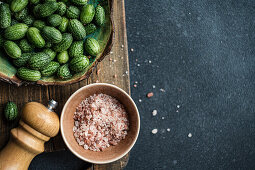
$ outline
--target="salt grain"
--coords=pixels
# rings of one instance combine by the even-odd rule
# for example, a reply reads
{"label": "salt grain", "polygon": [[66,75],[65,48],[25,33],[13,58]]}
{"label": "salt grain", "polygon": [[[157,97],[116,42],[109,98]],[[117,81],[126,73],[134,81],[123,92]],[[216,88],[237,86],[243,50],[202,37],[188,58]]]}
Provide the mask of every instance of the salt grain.
{"label": "salt grain", "polygon": [[149,92],[148,94],[147,92],[147,98],[149,98],[153,97],[154,93],[153,95],[153,92]]}
{"label": "salt grain", "polygon": [[180,108],[180,105],[177,105],[177,108]]}
{"label": "salt grain", "polygon": [[193,134],[189,133],[188,136],[190,138],[193,136],[191,135]]}
{"label": "salt grain", "polygon": [[160,90],[161,92],[165,92],[165,90],[161,88]]}
{"label": "salt grain", "polygon": [[136,89],[137,85],[136,84],[133,85]]}
{"label": "salt grain", "polygon": [[141,64],[137,64],[138,68],[140,65]]}
{"label": "salt grain", "polygon": [[121,45],[122,48],[124,48],[124,45]]}
{"label": "salt grain", "polygon": [[170,132],[170,128],[167,128],[167,131]]}
{"label": "salt grain", "polygon": [[153,116],[156,116],[157,114],[157,110],[153,110],[152,113]]}
{"label": "salt grain", "polygon": [[147,61],[150,63],[151,63],[151,60]]}
{"label": "salt grain", "polygon": [[110,53],[111,54],[113,54],[112,50]]}
{"label": "salt grain", "polygon": [[139,102],[142,102],[141,98],[140,100],[139,98]]}
{"label": "salt grain", "polygon": [[164,118],[166,117],[162,117],[162,120],[166,119]]}
{"label": "salt grain", "polygon": [[152,132],[152,134],[156,134],[158,131],[158,129],[153,129]]}
{"label": "salt grain", "polygon": [[156,88],[156,86],[154,85],[151,87]]}
{"label": "salt grain", "polygon": [[133,48],[130,49],[132,53],[134,50]]}

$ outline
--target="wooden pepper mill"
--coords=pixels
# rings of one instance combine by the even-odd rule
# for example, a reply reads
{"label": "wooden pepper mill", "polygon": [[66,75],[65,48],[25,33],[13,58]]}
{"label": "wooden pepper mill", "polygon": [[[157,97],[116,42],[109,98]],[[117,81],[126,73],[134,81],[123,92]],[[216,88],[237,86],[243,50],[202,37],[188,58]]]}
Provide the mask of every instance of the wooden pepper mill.
{"label": "wooden pepper mill", "polygon": [[53,110],[57,105],[57,101],[51,100],[48,105],[48,107],[36,102],[32,102],[28,103],[23,107],[22,112],[21,119],[18,127],[11,130],[10,140],[0,153],[0,170],[27,170],[33,158],[40,153],[44,152],[44,143],[50,139],[50,137],[53,137],[57,135],[59,130],[59,119],[57,114]]}

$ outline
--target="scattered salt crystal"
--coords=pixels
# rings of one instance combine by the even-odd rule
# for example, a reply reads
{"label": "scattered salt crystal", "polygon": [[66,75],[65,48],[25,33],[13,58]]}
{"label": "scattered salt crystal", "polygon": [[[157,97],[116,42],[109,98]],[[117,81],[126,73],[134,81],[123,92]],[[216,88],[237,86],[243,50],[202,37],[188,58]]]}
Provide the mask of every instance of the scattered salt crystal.
{"label": "scattered salt crystal", "polygon": [[141,98],[140,100],[139,98],[139,102],[142,102]]}
{"label": "scattered salt crystal", "polygon": [[128,71],[124,72],[128,75]]}
{"label": "scattered salt crystal", "polygon": [[147,97],[149,98],[153,97],[154,93],[153,95],[153,92],[149,92],[148,94],[147,92]]}
{"label": "scattered salt crystal", "polygon": [[188,136],[190,138],[193,136],[191,135],[193,134],[189,133]]}
{"label": "scattered salt crystal", "polygon": [[157,110],[153,110],[152,113],[153,116],[156,116],[157,114]]}
{"label": "scattered salt crystal", "polygon": [[177,105],[177,108],[180,108],[180,105]]}
{"label": "scattered salt crystal", "polygon": [[118,60],[114,59],[113,62],[116,62]]}
{"label": "scattered salt crystal", "polygon": [[113,77],[113,78],[117,78],[117,77],[116,73]]}
{"label": "scattered salt crystal", "polygon": [[151,60],[147,61],[150,63],[151,63]]}
{"label": "scattered salt crystal", "polygon": [[136,89],[137,85],[136,84],[133,85]]}
{"label": "scattered salt crystal", "polygon": [[138,68],[140,65],[141,64],[137,64]]}
{"label": "scattered salt crystal", "polygon": [[162,120],[166,119],[164,118],[166,117],[162,117]]}
{"label": "scattered salt crystal", "polygon": [[139,82],[135,81],[136,84]]}
{"label": "scattered salt crystal", "polygon": [[151,87],[156,88],[156,86],[154,85]]}
{"label": "scattered salt crystal", "polygon": [[124,45],[122,43],[121,47],[124,48]]}
{"label": "scattered salt crystal", "polygon": [[176,110],[177,114],[179,111],[180,110]]}
{"label": "scattered salt crystal", "polygon": [[158,131],[158,129],[153,129],[152,132],[152,134],[156,134]]}
{"label": "scattered salt crystal", "polygon": [[161,88],[160,90],[161,92],[165,92],[165,90]]}
{"label": "scattered salt crystal", "polygon": [[167,128],[167,131],[170,132],[170,128]]}
{"label": "scattered salt crystal", "polygon": [[132,53],[134,50],[133,48],[130,49]]}
{"label": "scattered salt crystal", "polygon": [[110,53],[111,54],[113,54],[112,50]]}

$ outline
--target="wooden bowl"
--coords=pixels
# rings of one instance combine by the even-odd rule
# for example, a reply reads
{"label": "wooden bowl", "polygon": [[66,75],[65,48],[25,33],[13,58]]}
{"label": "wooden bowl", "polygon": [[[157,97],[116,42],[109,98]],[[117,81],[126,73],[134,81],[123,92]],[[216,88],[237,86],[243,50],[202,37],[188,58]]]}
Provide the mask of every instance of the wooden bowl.
{"label": "wooden bowl", "polygon": [[[71,96],[66,103],[63,108],[60,120],[60,127],[62,136],[65,143],[72,153],[81,159],[85,161],[97,164],[103,164],[112,162],[117,160],[121,158],[129,152],[134,145],[138,137],[139,132],[140,128],[140,118],[138,110],[135,103],[129,95],[123,90],[114,85],[103,83],[94,83],[96,84],[91,84],[81,88],[71,95]],[[80,103],[84,99],[94,94],[98,94],[100,93],[107,94],[114,97],[120,101],[124,106],[128,114],[130,124],[128,133],[125,139],[120,141],[116,146],[111,146],[104,150],[99,152],[92,151],[86,150],[78,144],[73,134],[74,119],[73,118],[76,108]]]}
{"label": "wooden bowl", "polygon": [[[91,57],[89,66],[83,71],[80,73],[74,74],[72,78],[67,80],[63,80],[59,79],[54,76],[48,77],[44,77],[39,80],[36,82],[30,82],[24,81],[20,79],[15,75],[17,71],[17,68],[13,65],[11,61],[3,49],[4,48],[0,49],[0,79],[9,83],[15,84],[19,86],[23,84],[29,84],[52,85],[63,85],[72,84],[80,81],[89,77],[92,72],[93,68],[97,65],[97,63],[103,60],[105,56],[109,54],[113,45],[114,39],[114,35],[113,12],[113,0],[101,0],[100,5],[104,7],[106,14],[106,21],[104,26],[100,28],[97,29],[95,33],[86,36],[84,40],[88,37],[92,37],[98,40],[99,43],[101,48],[101,53],[94,57]],[[98,3],[98,0],[90,0],[89,3],[96,4]]]}

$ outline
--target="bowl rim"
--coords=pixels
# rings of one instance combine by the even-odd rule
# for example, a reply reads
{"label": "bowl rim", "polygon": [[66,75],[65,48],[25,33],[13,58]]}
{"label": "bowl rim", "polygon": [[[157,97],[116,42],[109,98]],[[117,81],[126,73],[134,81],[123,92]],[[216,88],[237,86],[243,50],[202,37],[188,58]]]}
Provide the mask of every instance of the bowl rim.
{"label": "bowl rim", "polygon": [[[60,127],[61,135],[67,147],[74,155],[83,160],[90,163],[99,164],[105,164],[110,163],[116,161],[120,159],[128,153],[132,149],[138,138],[140,131],[140,115],[137,107],[134,101],[128,93],[119,87],[112,84],[106,83],[93,83],[82,87],[76,91],[69,97],[64,106],[61,113],[60,120]],[[138,128],[137,133],[131,145],[124,153],[120,155],[115,158],[111,159],[107,161],[96,161],[89,159],[83,157],[73,150],[67,141],[64,135],[62,123],[63,121],[63,116],[65,109],[66,111],[67,103],[69,103],[73,97],[84,89],[89,88],[93,86],[98,86],[96,85],[110,86],[108,87],[114,88],[125,94],[126,97],[132,102],[135,107],[138,119]]]}

